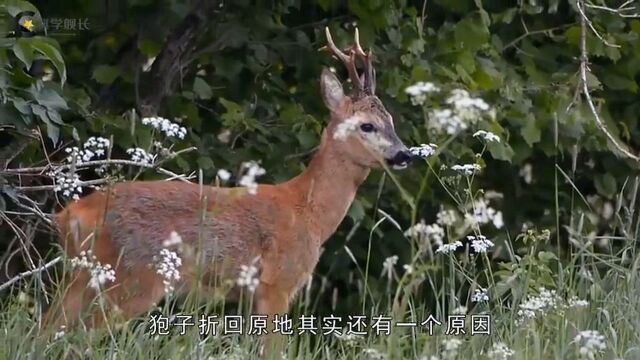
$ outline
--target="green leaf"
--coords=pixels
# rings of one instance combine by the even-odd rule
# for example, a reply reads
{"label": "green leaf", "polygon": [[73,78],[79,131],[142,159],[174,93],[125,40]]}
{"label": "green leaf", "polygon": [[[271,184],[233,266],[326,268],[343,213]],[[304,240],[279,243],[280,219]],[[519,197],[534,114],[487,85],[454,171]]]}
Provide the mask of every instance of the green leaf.
{"label": "green leaf", "polygon": [[614,197],[617,189],[616,180],[614,176],[609,173],[604,173],[606,174],[596,175],[594,180],[594,184],[598,193],[609,198]]}
{"label": "green leaf", "polygon": [[359,199],[355,199],[352,204],[349,210],[347,215],[355,222],[357,222],[361,220],[365,217],[365,211],[363,206]]}
{"label": "green leaf", "polygon": [[138,43],[138,49],[144,54],[148,57],[150,57],[150,58],[155,56],[160,52],[162,45],[161,43],[148,39],[140,39]]}
{"label": "green leaf", "polygon": [[121,75],[121,72],[119,68],[115,66],[103,65],[98,65],[94,70],[93,77],[98,83],[107,85],[112,83],[115,79]]}
{"label": "green leaf", "polygon": [[31,68],[32,63],[34,59],[34,54],[32,46],[30,44],[29,39],[23,38],[18,38],[15,43],[13,47],[13,51],[16,57],[26,66],[27,70]]}
{"label": "green leaf", "polygon": [[199,99],[211,99],[213,95],[212,89],[211,88],[204,79],[200,77],[196,77],[194,81],[193,88],[193,92],[198,95]]}
{"label": "green leaf", "polygon": [[61,84],[64,85],[67,77],[65,64],[61,54],[56,45],[57,44],[53,39],[38,36],[31,38],[31,44],[35,50],[39,52],[52,62],[57,71],[59,75],[61,80]]}
{"label": "green leaf", "polygon": [[199,157],[197,161],[199,168],[206,170],[212,169],[214,168],[214,164],[213,160],[209,157],[207,157],[201,156],[203,157]]}
{"label": "green leaf", "polygon": [[536,125],[535,119],[531,117],[527,117],[525,126],[522,127],[520,132],[526,142],[530,146],[540,141],[541,135],[541,131]]}
{"label": "green leaf", "polygon": [[36,91],[32,87],[32,93],[36,101],[41,105],[47,108],[51,109],[60,110],[64,110],[68,109],[66,101],[56,91],[48,87],[44,87],[38,91]]}
{"label": "green leaf", "polygon": [[315,145],[317,141],[314,132],[309,130],[310,129],[302,128],[296,135],[298,141],[303,148],[307,149],[311,148]]}
{"label": "green leaf", "polygon": [[476,17],[467,17],[456,24],[454,31],[455,43],[461,45],[462,49],[468,50],[472,52],[476,51],[489,41],[489,29],[483,24],[482,20]]}

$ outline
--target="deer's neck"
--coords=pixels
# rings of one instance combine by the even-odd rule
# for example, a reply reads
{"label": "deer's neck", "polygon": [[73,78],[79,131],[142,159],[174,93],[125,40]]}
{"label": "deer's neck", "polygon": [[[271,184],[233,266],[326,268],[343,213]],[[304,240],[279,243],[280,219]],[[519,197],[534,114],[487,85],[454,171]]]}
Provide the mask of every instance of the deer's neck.
{"label": "deer's neck", "polygon": [[289,184],[296,194],[297,202],[297,211],[306,219],[309,230],[313,237],[320,245],[328,239],[335,231],[344,218],[355,197],[358,188],[366,178],[369,172],[368,168],[355,163],[342,154],[332,146],[329,136],[330,132],[324,131],[320,148],[316,153],[306,169],[300,174],[291,180]]}

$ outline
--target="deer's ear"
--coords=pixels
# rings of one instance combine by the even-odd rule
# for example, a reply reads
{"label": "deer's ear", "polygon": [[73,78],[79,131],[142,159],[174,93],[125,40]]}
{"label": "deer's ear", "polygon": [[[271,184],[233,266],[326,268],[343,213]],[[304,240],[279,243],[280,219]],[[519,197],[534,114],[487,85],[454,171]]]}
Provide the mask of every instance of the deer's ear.
{"label": "deer's ear", "polygon": [[326,106],[333,112],[333,111],[337,110],[344,100],[345,96],[342,85],[336,75],[327,68],[323,68],[321,75],[321,87],[322,97]]}

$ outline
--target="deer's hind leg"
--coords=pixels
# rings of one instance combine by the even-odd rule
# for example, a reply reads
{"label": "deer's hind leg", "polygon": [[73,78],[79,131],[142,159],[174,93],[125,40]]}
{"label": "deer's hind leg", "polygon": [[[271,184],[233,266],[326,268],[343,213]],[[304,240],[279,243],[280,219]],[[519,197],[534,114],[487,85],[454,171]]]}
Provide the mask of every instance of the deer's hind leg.
{"label": "deer's hind leg", "polygon": [[118,267],[115,272],[115,281],[107,282],[98,290],[91,287],[91,275],[88,270],[82,269],[76,271],[75,277],[71,284],[66,290],[59,304],[53,304],[44,316],[43,325],[48,328],[57,330],[63,325],[67,328],[76,326],[82,321],[87,328],[98,328],[103,326],[107,323],[124,322],[142,314],[150,309],[164,297],[164,285],[154,270],[143,265],[129,270]]}
{"label": "deer's hind leg", "polygon": [[89,287],[90,275],[86,271],[78,270],[73,273],[71,284],[65,290],[61,300],[52,302],[43,317],[42,326],[47,329],[52,330],[59,330],[62,326],[69,327],[76,326],[87,306],[96,295],[94,290]]}

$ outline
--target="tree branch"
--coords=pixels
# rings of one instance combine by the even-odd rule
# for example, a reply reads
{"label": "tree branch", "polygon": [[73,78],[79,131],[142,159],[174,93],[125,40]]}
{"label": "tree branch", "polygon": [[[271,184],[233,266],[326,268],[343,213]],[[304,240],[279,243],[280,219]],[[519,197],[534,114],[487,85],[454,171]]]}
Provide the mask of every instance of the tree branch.
{"label": "tree branch", "polygon": [[0,285],[0,291],[1,291],[10,286],[14,283],[24,278],[43,271],[55,265],[62,260],[62,256],[59,256],[54,259],[43,265],[35,269],[23,272],[12,278],[6,282]]}
{"label": "tree branch", "polygon": [[193,3],[191,11],[169,35],[164,46],[156,58],[150,71],[151,78],[147,87],[147,94],[141,99],[140,112],[143,116],[156,115],[161,103],[165,96],[171,93],[182,76],[182,63],[186,61],[194,50],[195,45],[214,15],[214,10],[218,8],[218,0],[198,0]]}
{"label": "tree branch", "polygon": [[576,5],[579,11],[581,18],[580,22],[581,26],[581,41],[580,46],[581,50],[580,63],[580,84],[583,94],[600,130],[604,133],[608,140],[613,144],[615,148],[627,157],[635,161],[640,161],[640,157],[630,152],[627,147],[620,144],[610,132],[600,117],[594,104],[588,88],[587,77],[587,73],[590,71],[588,65],[588,52],[586,39],[587,35],[587,26],[590,22],[584,10],[584,0],[577,0]]}

